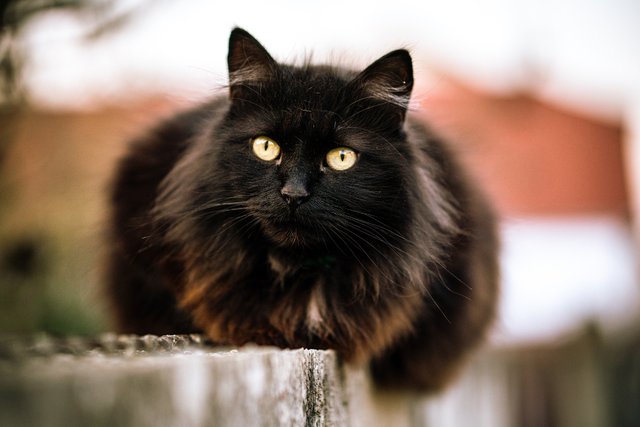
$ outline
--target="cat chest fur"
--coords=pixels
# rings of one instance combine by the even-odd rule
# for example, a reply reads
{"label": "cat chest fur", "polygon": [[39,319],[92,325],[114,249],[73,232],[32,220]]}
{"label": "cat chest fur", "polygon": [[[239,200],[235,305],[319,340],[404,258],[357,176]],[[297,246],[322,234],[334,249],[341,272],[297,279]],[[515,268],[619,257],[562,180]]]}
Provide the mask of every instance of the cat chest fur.
{"label": "cat chest fur", "polygon": [[[312,331],[321,332],[324,313],[326,309],[326,302],[323,289],[324,281],[318,274],[318,278],[314,281],[313,278],[309,286],[310,290],[306,307],[305,325]],[[271,255],[268,258],[270,266],[275,276],[279,286],[286,286],[287,277],[292,275],[297,270],[276,257]],[[335,262],[335,257],[321,257],[307,260],[306,264],[308,267],[313,266],[320,266],[327,270],[331,268]]]}

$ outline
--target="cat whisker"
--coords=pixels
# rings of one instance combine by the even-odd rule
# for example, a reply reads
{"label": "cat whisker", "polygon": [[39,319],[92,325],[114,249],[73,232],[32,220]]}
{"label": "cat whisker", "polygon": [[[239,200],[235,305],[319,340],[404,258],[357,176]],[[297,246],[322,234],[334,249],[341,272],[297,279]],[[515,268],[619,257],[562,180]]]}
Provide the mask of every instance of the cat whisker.
{"label": "cat whisker", "polygon": [[[352,245],[369,260],[371,266],[376,266],[376,263],[366,250],[362,246],[359,242],[367,243],[366,240],[359,239],[358,235],[352,232],[346,226],[338,226],[335,230],[341,233],[340,235],[344,240]],[[370,277],[374,277],[369,269],[360,261],[355,252],[351,251],[354,257],[359,260],[360,263]],[[392,283],[393,281],[384,270],[378,268],[378,272],[388,281]],[[374,296],[378,297],[380,291],[377,285],[374,290]],[[374,245],[369,244],[370,247],[377,251]]]}
{"label": "cat whisker", "polygon": [[[375,225],[354,217],[349,218],[360,225],[353,224],[354,226],[364,232],[369,232],[369,236],[382,243],[398,254],[408,257],[417,262],[427,269],[428,269],[428,264],[423,257],[419,257],[388,242],[388,240],[378,234]],[[433,262],[453,278],[469,290],[471,290],[471,287],[447,268],[444,263],[437,259],[432,259]],[[456,291],[450,288],[444,278],[440,277],[441,283],[448,291],[465,299],[470,300],[469,296]],[[376,230],[376,234],[371,233]],[[402,238],[410,243],[406,238]],[[402,237],[399,234],[398,237]]]}
{"label": "cat whisker", "polygon": [[[241,215],[224,222],[222,227],[218,229],[213,239],[209,242],[206,252],[207,256],[224,256],[226,249],[230,243],[235,239],[237,235],[242,235],[246,230],[245,228],[251,226],[247,224],[252,224],[254,220],[251,215],[247,213],[248,214]],[[227,233],[226,231],[236,226],[242,222],[246,222],[236,230],[236,233]]]}
{"label": "cat whisker", "polygon": [[[449,324],[452,322],[450,320],[444,311],[440,306],[435,299],[433,295],[428,288],[423,288],[422,292],[427,295],[434,305],[442,315]],[[361,240],[363,241],[373,248],[377,250],[382,256],[383,254],[376,247],[376,246],[370,243],[365,240]],[[465,296],[457,293],[449,289],[446,285],[444,281],[442,281],[442,282],[446,288],[455,293],[461,296]],[[410,254],[405,254],[408,255]]]}
{"label": "cat whisker", "polygon": [[[378,247],[367,240],[366,239],[362,239],[360,235],[351,230],[346,226],[344,226],[340,229],[344,232],[352,236],[352,241],[358,246],[361,251],[363,251],[372,264],[372,265],[376,265],[376,261],[372,259],[368,252],[363,249],[362,246],[357,243],[357,240],[369,246],[382,257],[385,257],[386,254],[381,251]],[[392,278],[382,270],[380,270],[381,274],[391,283],[394,282]]]}
{"label": "cat whisker", "polygon": [[[356,254],[347,241],[345,241],[346,236],[340,234],[332,227],[327,227],[328,235],[334,244],[339,248],[342,246],[346,248],[363,270],[371,277],[371,272],[357,254]],[[361,298],[366,294],[366,289],[362,289],[358,288]],[[339,240],[342,245],[340,245],[334,240],[332,236]]]}
{"label": "cat whisker", "polygon": [[191,212],[199,218],[206,219],[211,219],[217,216],[237,212],[246,212],[246,207],[238,207],[234,208],[230,208],[214,210],[209,209],[207,210],[202,210],[198,212]]}

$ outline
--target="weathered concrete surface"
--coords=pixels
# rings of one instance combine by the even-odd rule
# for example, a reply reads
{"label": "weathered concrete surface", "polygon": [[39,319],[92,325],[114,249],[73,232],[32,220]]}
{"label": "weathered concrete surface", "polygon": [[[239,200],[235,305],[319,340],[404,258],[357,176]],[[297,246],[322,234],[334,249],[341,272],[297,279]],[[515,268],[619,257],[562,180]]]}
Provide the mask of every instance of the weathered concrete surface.
{"label": "weathered concrete surface", "polygon": [[258,426],[469,427],[556,426],[567,427],[637,426],[640,415],[637,405],[640,387],[640,359],[637,344],[606,348],[590,335],[561,345],[526,349],[490,350],[478,353],[465,368],[456,383],[436,397],[383,393],[374,388],[364,370],[342,365],[332,351],[286,350],[264,347],[248,347],[240,349],[213,348],[201,336],[127,336],[105,335],[94,339],[37,337],[16,339],[0,338],[0,426],[66,426],[170,426],[189,427],[212,426]]}
{"label": "weathered concrete surface", "polygon": [[299,350],[283,350],[260,347],[249,347],[238,350],[211,348],[198,336],[137,337],[107,335],[94,340],[73,339],[59,340],[43,337],[30,340],[4,340],[0,346],[0,426],[299,426],[392,425],[396,426],[409,425],[408,405],[395,405],[393,398],[372,398],[371,387],[364,372],[341,366],[333,351]]}

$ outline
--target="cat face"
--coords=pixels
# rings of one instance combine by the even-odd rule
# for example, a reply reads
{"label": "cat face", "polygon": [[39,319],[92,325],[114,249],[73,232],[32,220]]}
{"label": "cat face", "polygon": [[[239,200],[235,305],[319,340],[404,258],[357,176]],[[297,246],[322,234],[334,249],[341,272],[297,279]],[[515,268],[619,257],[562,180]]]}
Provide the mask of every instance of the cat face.
{"label": "cat face", "polygon": [[402,128],[412,85],[411,59],[405,50],[395,51],[381,58],[359,74],[325,66],[295,67],[277,64],[260,44],[244,30],[236,29],[231,34],[229,55],[230,87],[230,108],[219,129],[224,141],[216,157],[216,166],[228,182],[233,196],[245,200],[249,217],[274,244],[284,247],[352,247],[363,253],[401,233],[407,221],[409,208],[405,189],[410,155]]}

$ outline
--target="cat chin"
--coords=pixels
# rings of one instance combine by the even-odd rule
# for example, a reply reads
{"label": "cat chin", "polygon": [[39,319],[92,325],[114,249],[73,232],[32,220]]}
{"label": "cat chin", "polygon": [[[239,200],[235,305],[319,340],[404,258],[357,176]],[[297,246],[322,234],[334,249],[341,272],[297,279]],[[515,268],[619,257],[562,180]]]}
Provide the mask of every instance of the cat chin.
{"label": "cat chin", "polygon": [[322,236],[318,236],[317,233],[298,224],[291,223],[279,224],[262,224],[262,231],[269,241],[273,243],[274,245],[284,249],[306,250],[323,244]]}
{"label": "cat chin", "polygon": [[291,212],[281,213],[280,212],[267,218],[263,216],[258,216],[257,218],[260,229],[267,240],[276,246],[287,249],[302,249],[316,245],[320,237],[309,224],[304,223]]}
{"label": "cat chin", "polygon": [[276,230],[276,229],[271,228],[268,230],[264,230],[265,234],[271,242],[280,247],[290,249],[304,249],[313,246],[317,239],[310,238],[306,233],[301,232],[292,228]]}

